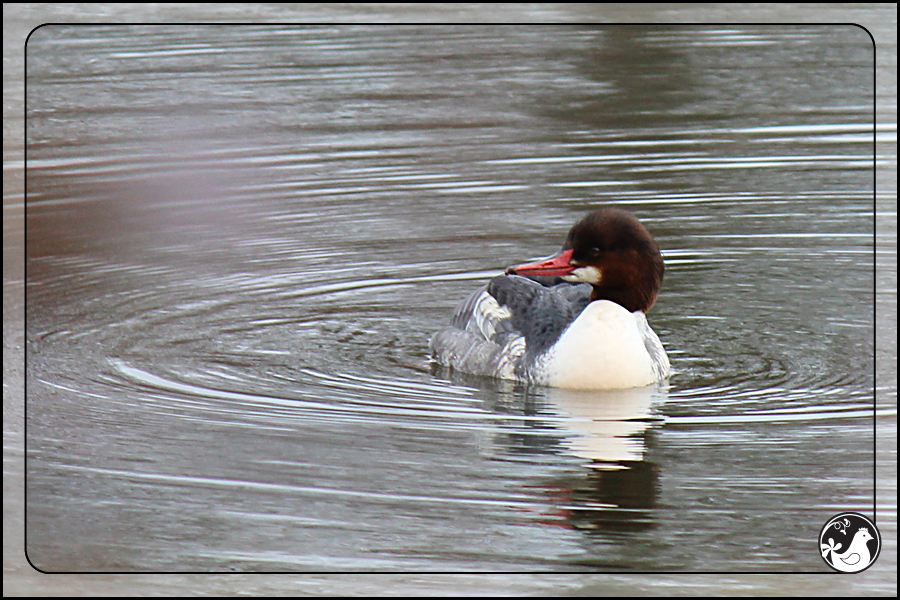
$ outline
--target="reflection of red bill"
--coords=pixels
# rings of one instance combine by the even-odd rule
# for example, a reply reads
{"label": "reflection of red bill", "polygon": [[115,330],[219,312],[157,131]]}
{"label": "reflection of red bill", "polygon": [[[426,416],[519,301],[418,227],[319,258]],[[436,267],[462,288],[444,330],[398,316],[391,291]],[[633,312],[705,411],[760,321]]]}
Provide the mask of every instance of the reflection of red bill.
{"label": "reflection of red bill", "polygon": [[576,267],[570,264],[571,258],[573,253],[573,249],[568,249],[555,256],[541,261],[514,266],[507,269],[507,273],[513,273],[523,275],[554,276],[562,276],[570,274]]}

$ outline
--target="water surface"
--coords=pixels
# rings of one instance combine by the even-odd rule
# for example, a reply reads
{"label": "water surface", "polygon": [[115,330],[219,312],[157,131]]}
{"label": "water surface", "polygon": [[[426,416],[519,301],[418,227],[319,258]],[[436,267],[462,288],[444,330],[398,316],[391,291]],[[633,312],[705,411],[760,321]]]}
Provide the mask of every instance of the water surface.
{"label": "water surface", "polygon": [[[874,385],[873,46],[857,27],[318,26],[46,26],[33,33],[27,47],[27,553],[32,564],[45,571],[273,571],[826,572],[813,546],[823,523],[840,510],[873,513]],[[673,376],[662,385],[628,392],[568,392],[467,377],[434,369],[428,359],[428,337],[447,322],[456,303],[506,266],[556,251],[572,222],[602,203],[633,211],[655,236],[667,265],[663,289],[649,319],[672,358]]]}

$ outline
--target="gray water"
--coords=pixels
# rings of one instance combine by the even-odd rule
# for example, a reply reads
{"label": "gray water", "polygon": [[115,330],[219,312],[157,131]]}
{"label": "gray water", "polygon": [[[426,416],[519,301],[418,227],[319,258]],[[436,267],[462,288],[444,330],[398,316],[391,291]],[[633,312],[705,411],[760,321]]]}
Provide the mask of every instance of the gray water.
{"label": "gray water", "polygon": [[[874,49],[867,33],[856,27],[315,26],[47,26],[33,32],[27,46],[26,361],[26,551],[31,564],[47,572],[521,572],[827,573],[815,546],[819,530],[831,515],[848,509],[872,515],[875,501],[873,393],[894,366],[875,362],[874,194],[872,113]],[[652,231],[666,259],[666,280],[649,320],[669,352],[674,373],[664,385],[627,392],[567,392],[478,379],[435,370],[428,360],[428,337],[447,322],[456,303],[505,266],[556,251],[571,224],[591,208],[606,203],[629,209]],[[882,418],[895,419],[895,381],[877,408]],[[881,532],[896,532],[895,514],[878,511]],[[895,141],[896,126],[876,132]]]}

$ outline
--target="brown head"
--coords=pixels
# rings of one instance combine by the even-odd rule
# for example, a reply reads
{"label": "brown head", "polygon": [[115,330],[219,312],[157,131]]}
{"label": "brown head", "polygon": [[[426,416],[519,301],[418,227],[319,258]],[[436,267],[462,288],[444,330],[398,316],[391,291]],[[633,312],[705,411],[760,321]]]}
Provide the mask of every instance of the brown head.
{"label": "brown head", "polygon": [[506,272],[524,275],[562,276],[566,281],[590,283],[593,287],[591,301],[604,299],[616,302],[631,312],[638,310],[647,311],[655,301],[663,279],[664,265],[658,246],[644,226],[630,213],[619,208],[605,207],[590,213],[571,228],[560,254],[546,260],[510,268]]}

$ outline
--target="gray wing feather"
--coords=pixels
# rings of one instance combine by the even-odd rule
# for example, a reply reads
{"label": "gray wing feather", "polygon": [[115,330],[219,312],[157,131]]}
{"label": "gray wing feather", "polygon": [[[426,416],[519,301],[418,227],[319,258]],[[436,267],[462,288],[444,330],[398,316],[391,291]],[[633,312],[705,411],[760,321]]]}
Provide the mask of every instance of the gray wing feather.
{"label": "gray wing feather", "polygon": [[590,286],[586,284],[576,285],[565,283],[549,286],[544,282],[514,275],[496,277],[484,287],[467,297],[455,310],[450,326],[438,332],[430,342],[432,357],[439,363],[468,373],[512,378],[525,376],[528,361],[553,344],[589,302]]}
{"label": "gray wing feather", "polygon": [[670,369],[670,363],[666,352],[656,333],[652,329],[649,324],[644,313],[638,310],[634,314],[644,342],[644,345],[651,359],[655,381],[659,381],[668,377]]}
{"label": "gray wing feather", "polygon": [[565,330],[585,308],[590,300],[591,286],[587,284],[559,283],[548,287],[544,282],[520,276],[512,275],[493,279],[487,286],[488,292],[497,299],[499,304],[508,308],[510,312],[510,326],[524,336],[527,342],[529,356],[536,356],[554,344]]}

